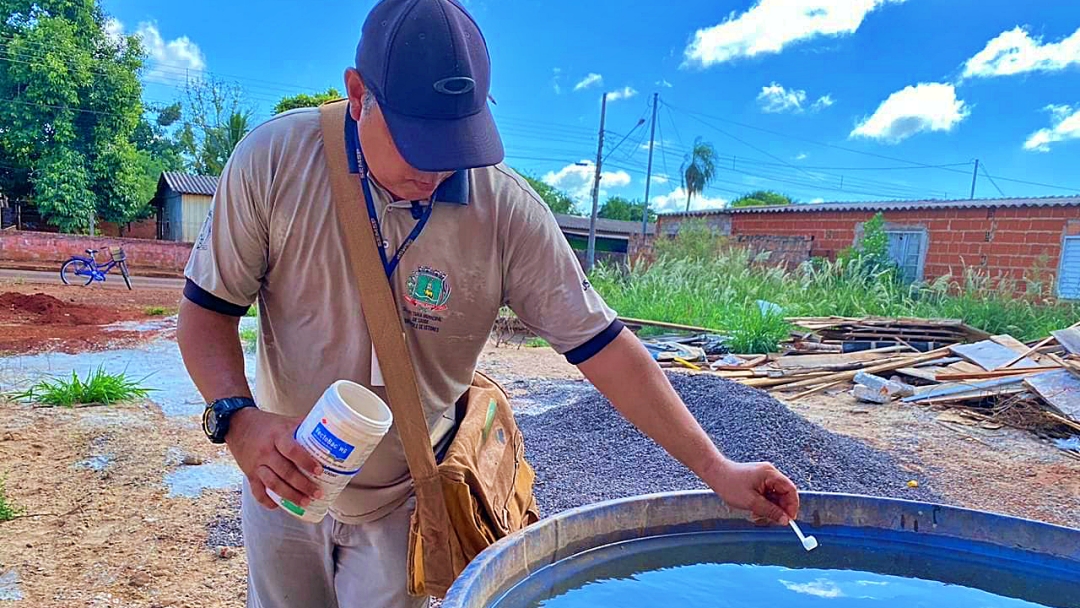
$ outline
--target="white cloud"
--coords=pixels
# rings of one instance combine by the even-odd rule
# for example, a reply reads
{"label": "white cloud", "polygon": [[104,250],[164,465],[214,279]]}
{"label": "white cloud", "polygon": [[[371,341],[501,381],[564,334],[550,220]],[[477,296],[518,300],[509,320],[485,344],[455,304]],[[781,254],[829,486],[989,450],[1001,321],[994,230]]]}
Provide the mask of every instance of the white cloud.
{"label": "white cloud", "polygon": [[779,580],[787,589],[794,592],[828,599],[844,597],[843,591],[833,582],[826,579],[818,579],[809,583],[796,583],[784,580]]}
{"label": "white cloud", "polygon": [[820,97],[811,107],[812,110],[817,111],[833,106],[835,102],[829,93],[825,95]]}
{"label": "white cloud", "polygon": [[[568,165],[556,172],[549,172],[543,176],[543,182],[566,192],[571,198],[580,203],[590,202],[595,171],[595,163],[583,159],[580,163]],[[629,185],[632,181],[630,176],[627,172],[621,170],[613,172],[602,171],[600,186],[600,199],[603,200],[607,193],[606,188],[621,187]]]}
{"label": "white cloud", "polygon": [[623,87],[625,88],[608,93],[607,98],[609,102],[614,102],[623,99],[628,99],[635,96],[639,93],[630,86]]}
{"label": "white cloud", "polygon": [[1039,71],[1046,72],[1060,71],[1072,65],[1080,65],[1080,28],[1070,36],[1054,43],[1043,43],[1042,37],[1033,37],[1021,26],[1005,32],[988,42],[984,49],[979,52],[965,63],[963,76],[967,78],[1005,76]]}
{"label": "white cloud", "polygon": [[1067,105],[1050,105],[1044,109],[1051,114],[1051,127],[1040,129],[1030,135],[1023,145],[1024,149],[1030,151],[1049,152],[1051,148],[1050,144],[1070,140],[1080,139],[1080,105],[1074,107]]}
{"label": "white cloud", "polygon": [[804,152],[799,152],[795,158],[795,160],[804,160],[809,157],[807,156],[809,155]]}
{"label": "white cloud", "polygon": [[603,78],[601,74],[594,73],[590,73],[575,85],[573,90],[578,91],[602,84]]}
{"label": "white cloud", "polygon": [[807,96],[806,91],[793,89],[789,90],[773,81],[769,86],[763,87],[757,98],[762,110],[768,113],[801,112]]}
{"label": "white cloud", "polygon": [[942,83],[921,83],[914,86],[909,86],[890,95],[871,116],[865,118],[854,128],[849,137],[853,138],[860,137],[880,140],[886,143],[894,144],[920,132],[931,131],[951,131],[971,113],[965,101],[957,99],[954,85]]}
{"label": "white cloud", "polygon": [[562,88],[560,82],[562,78],[561,69],[557,67],[553,69],[553,74],[551,84],[552,82],[553,89],[556,95],[561,94]]}
{"label": "white cloud", "polygon": [[651,183],[655,185],[659,185],[668,183],[670,181],[668,176],[662,174],[659,174],[651,176]]}
{"label": "white cloud", "polygon": [[[651,208],[659,212],[686,211],[687,194],[684,188],[680,187],[675,189],[670,194],[652,196],[649,204]],[[715,198],[704,195],[694,195],[691,204],[691,210],[714,209],[726,207],[730,201],[723,198]]]}
{"label": "white cloud", "polygon": [[817,204],[824,203],[826,199],[819,197],[818,197],[808,201],[812,204]]}
{"label": "white cloud", "polygon": [[118,19],[110,18],[105,22],[105,32],[107,37],[112,41],[118,43],[122,41],[124,33],[123,32],[123,24]]}
{"label": "white cloud", "polygon": [[[147,63],[143,76],[145,80],[150,81],[174,83],[188,76],[195,76],[207,67],[205,57],[198,45],[185,36],[166,41],[161,34],[156,22],[140,22],[133,35],[138,37],[147,55]],[[109,19],[105,24],[106,36],[115,41],[121,41],[126,34],[124,24],[116,19]]]}
{"label": "white cloud", "polygon": [[668,81],[665,79],[660,79],[662,80],[656,82],[655,85],[664,88],[673,88],[673,84]]}
{"label": "white cloud", "polygon": [[[807,94],[806,90],[788,89],[774,81],[768,86],[764,86],[756,98],[763,112],[770,113],[782,113],[786,112],[801,113],[806,108]],[[817,98],[819,99],[809,106],[810,111],[817,112],[834,104],[834,100],[828,94]]]}
{"label": "white cloud", "polygon": [[885,4],[900,3],[905,0],[760,0],[750,9],[738,15],[733,11],[722,23],[698,30],[685,50],[686,65],[706,67],[742,57],[753,57],[761,54],[778,53],[789,44],[822,36],[836,37],[855,33],[869,13]]}

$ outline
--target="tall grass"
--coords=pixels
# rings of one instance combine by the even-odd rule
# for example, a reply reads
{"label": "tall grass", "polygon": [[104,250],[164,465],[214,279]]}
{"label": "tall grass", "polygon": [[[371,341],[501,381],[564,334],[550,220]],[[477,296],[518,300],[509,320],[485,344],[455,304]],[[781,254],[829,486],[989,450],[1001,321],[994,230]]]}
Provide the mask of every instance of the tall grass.
{"label": "tall grass", "polygon": [[12,397],[17,400],[32,402],[49,406],[66,407],[74,407],[78,405],[99,404],[105,405],[147,397],[151,389],[143,387],[140,382],[127,377],[125,373],[114,374],[105,371],[103,367],[99,367],[82,378],[73,370],[70,378],[63,377],[41,380],[25,391]]}
{"label": "tall grass", "polygon": [[1080,305],[1017,294],[1017,281],[989,277],[969,267],[961,277],[943,277],[928,285],[904,285],[890,269],[880,269],[856,257],[834,261],[814,259],[790,271],[756,262],[745,249],[728,247],[709,259],[678,259],[666,256],[650,264],[633,264],[627,271],[601,265],[590,276],[591,283],[622,316],[701,326],[728,332],[741,341],[740,347],[760,346],[758,338],[780,334],[780,325],[761,313],[756,302],[761,299],[782,306],[785,316],[870,316],[955,318],[993,334],[1007,333],[1027,342],[1047,336],[1051,330],[1066,327],[1080,318]]}

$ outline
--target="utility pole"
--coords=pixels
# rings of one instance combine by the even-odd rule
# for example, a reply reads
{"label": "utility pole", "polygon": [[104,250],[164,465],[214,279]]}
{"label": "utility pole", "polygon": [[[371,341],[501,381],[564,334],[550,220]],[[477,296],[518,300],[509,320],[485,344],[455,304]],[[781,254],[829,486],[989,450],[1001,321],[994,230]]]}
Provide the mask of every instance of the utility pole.
{"label": "utility pole", "polygon": [[649,210],[651,176],[655,138],[656,121],[658,101],[658,93],[654,93],[653,101],[651,130],[649,151],[645,192],[645,196],[643,206],[642,233],[643,243],[647,233]]}
{"label": "utility pole", "polygon": [[975,159],[974,172],[973,170],[972,183],[970,197],[973,200],[975,197],[976,186],[978,173],[979,169],[979,159]]}
{"label": "utility pole", "polygon": [[585,271],[590,272],[594,266],[595,260],[596,223],[598,211],[598,200],[603,158],[603,149],[605,126],[607,93],[603,93],[597,153],[594,182],[592,193],[592,202]]}

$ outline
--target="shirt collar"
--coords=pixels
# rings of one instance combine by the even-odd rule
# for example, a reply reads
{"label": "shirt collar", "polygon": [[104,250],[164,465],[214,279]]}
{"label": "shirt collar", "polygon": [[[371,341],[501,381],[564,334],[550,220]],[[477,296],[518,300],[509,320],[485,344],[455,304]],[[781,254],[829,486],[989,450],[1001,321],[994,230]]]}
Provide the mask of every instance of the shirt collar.
{"label": "shirt collar", "polygon": [[[453,173],[439,185],[435,192],[434,200],[438,202],[464,205],[468,205],[471,192],[469,173],[467,170],[460,170]],[[356,120],[351,117],[351,112],[347,109],[345,113],[345,134],[346,152],[350,173],[359,174],[359,158],[360,146]]]}

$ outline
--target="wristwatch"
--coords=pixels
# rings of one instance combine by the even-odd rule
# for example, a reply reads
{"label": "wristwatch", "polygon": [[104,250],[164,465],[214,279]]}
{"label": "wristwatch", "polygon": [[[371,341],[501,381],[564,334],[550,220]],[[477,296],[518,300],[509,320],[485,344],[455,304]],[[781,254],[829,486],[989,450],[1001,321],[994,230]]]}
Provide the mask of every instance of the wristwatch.
{"label": "wristwatch", "polygon": [[246,397],[231,397],[217,400],[209,404],[204,411],[202,422],[204,432],[212,443],[221,444],[225,442],[225,438],[229,429],[230,418],[236,412],[248,407],[257,407],[253,399]]}

